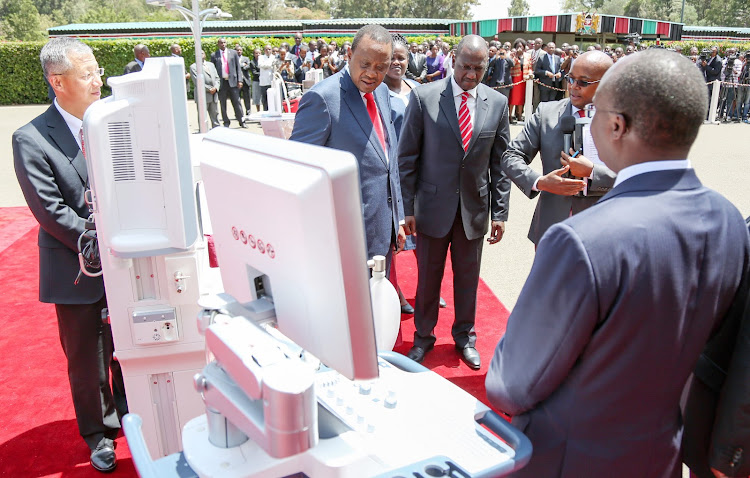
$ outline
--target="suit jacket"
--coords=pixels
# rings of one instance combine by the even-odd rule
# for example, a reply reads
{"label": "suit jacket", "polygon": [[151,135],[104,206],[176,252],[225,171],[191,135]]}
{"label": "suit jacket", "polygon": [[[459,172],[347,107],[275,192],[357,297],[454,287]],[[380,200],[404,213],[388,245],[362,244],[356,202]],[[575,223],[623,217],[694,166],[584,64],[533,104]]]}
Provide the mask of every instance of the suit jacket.
{"label": "suit jacket", "polygon": [[558,55],[553,55],[555,68],[553,72],[552,66],[550,63],[548,54],[544,54],[540,56],[535,65],[535,77],[539,79],[544,84],[558,88],[562,88],[562,75],[560,79],[550,78],[546,75],[547,71],[555,73],[561,72],[561,59]]}
{"label": "suit jacket", "polygon": [[[219,99],[218,96],[218,92],[221,86],[221,80],[212,62],[204,61],[203,66],[204,84],[206,92],[206,103],[217,103]],[[197,66],[194,62],[190,67],[190,73],[193,83],[197,86]],[[215,87],[217,91],[211,95],[210,90]]]}
{"label": "suit jacket", "polygon": [[414,54],[410,51],[408,54],[408,63],[405,75],[408,79],[415,80],[419,79],[423,82],[427,73],[426,56],[420,53]]}
{"label": "suit jacket", "polygon": [[510,182],[502,170],[501,159],[509,139],[509,127],[507,98],[483,84],[478,85],[472,136],[468,149],[464,153],[452,88],[452,76],[413,89],[407,108],[399,143],[399,163],[405,215],[416,217],[417,230],[433,237],[443,237],[450,231],[460,206],[464,230],[469,240],[483,237],[488,230],[488,214],[495,221],[506,221],[508,216]]}
{"label": "suit jacket", "polygon": [[238,60],[240,64],[241,76],[241,81],[245,84],[243,85],[249,87],[252,81],[250,71],[250,59],[245,56],[238,56]]}
{"label": "suit jacket", "polygon": [[130,62],[129,62],[124,69],[124,71],[123,75],[131,73],[138,72],[142,70],[142,67],[134,60]]}
{"label": "suit jacket", "polygon": [[718,55],[709,59],[705,68],[702,68],[705,78],[707,82],[711,82],[720,79],[722,68],[722,61]]}
{"label": "suit jacket", "polygon": [[387,155],[383,149],[370,119],[362,96],[350,77],[349,72],[345,70],[334,75],[317,84],[302,96],[296,116],[291,140],[324,146],[352,153],[358,162],[368,258],[378,255],[386,255],[398,230],[399,223],[404,217],[399,177],[396,133],[392,122],[390,100],[387,85],[381,84],[373,93],[386,137]]}
{"label": "suit jacket", "polygon": [[[569,98],[564,100],[542,103],[526,123],[523,130],[510,144],[503,158],[503,170],[518,187],[530,198],[534,198],[540,192],[532,190],[534,183],[541,175],[528,166],[537,153],[541,153],[543,175],[560,168],[560,159],[563,148],[563,134],[559,127],[559,117],[571,114],[572,110]],[[592,205],[604,194],[612,188],[616,175],[604,165],[595,165],[587,196],[563,196],[542,192],[536,206],[528,237],[535,245],[550,226],[569,217],[571,212],[576,214]]]}
{"label": "suit jacket", "polygon": [[494,406],[514,416],[513,423],[529,437],[535,450],[528,465],[512,477],[540,477],[677,478],[681,477],[680,438],[682,426],[679,405],[682,390],[708,337],[726,315],[747,273],[750,256],[750,238],[739,210],[717,193],[703,187],[692,169],[644,173],[633,177],[616,186],[593,207],[549,229],[539,244],[532,269],[508,323],[506,334],[497,347],[486,378],[487,396]]}
{"label": "suit jacket", "polygon": [[[229,72],[228,80],[230,88],[236,88],[239,82],[243,81],[243,77],[238,55],[234,50],[227,48],[225,49]],[[213,63],[220,78],[220,80],[223,76],[221,50],[216,50],[211,56],[211,62]]]}
{"label": "suit jacket", "polygon": [[[743,289],[739,292],[720,330],[711,338],[698,361],[684,410],[683,458],[693,474],[700,478],[713,478],[712,467],[731,477],[747,477],[750,473],[750,460],[748,456],[750,448],[750,301],[746,300],[750,280],[745,282]],[[750,217],[745,221],[750,223]]]}
{"label": "suit jacket", "polygon": [[40,225],[38,236],[39,254],[39,287],[40,301],[59,304],[91,304],[100,300],[105,292],[102,277],[92,278],[83,275],[78,285],[73,284],[79,270],[77,241],[84,228],[85,219],[90,215],[84,200],[84,193],[88,179],[86,164],[82,153],[62,116],[53,103],[45,112],[15,132],[12,138],[15,172],[28,206]]}
{"label": "suit jacket", "polygon": [[[514,65],[512,60],[508,58],[503,58],[495,57],[489,64],[487,78],[487,85],[491,87],[495,87],[502,84],[507,85],[512,83],[511,76],[511,70]],[[501,67],[504,62],[504,69]]]}

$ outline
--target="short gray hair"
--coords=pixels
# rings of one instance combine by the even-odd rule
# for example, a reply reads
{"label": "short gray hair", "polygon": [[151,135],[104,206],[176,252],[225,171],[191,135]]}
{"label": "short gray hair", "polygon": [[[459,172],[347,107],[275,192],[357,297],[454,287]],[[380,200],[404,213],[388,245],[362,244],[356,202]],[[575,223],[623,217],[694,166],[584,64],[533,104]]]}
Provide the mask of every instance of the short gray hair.
{"label": "short gray hair", "polygon": [[92,48],[77,39],[69,37],[58,37],[50,40],[42,49],[40,53],[40,59],[45,78],[49,78],[50,75],[65,73],[71,69],[73,65],[69,58],[70,53],[82,55],[87,54],[93,54]]}
{"label": "short gray hair", "polygon": [[604,93],[608,95],[615,110],[625,116],[633,130],[642,141],[659,147],[692,145],[704,120],[708,106],[708,95],[704,80],[698,68],[687,58],[675,52],[662,49],[649,49],[618,61],[605,75],[597,91],[597,95]]}

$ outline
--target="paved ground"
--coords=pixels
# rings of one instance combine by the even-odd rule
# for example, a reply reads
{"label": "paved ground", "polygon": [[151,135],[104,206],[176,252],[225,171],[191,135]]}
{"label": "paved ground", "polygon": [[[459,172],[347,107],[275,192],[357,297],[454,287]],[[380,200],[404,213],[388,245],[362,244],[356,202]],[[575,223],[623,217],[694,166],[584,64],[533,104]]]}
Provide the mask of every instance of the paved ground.
{"label": "paved ground", "polygon": [[[743,124],[707,125],[703,127],[689,158],[704,184],[720,192],[735,204],[745,217],[750,215],[750,166],[750,150],[747,139],[750,134],[750,126]],[[514,306],[534,259],[534,246],[526,237],[536,201],[529,199],[514,186],[512,186],[510,214],[504,239],[498,244],[492,246],[485,244],[481,272],[481,276],[505,305],[510,309]],[[0,107],[0,207],[26,205],[13,173],[11,136],[14,131],[45,110],[45,105]],[[192,100],[187,108],[191,117],[191,131],[197,130],[196,109]],[[256,125],[245,130],[250,134],[263,134]],[[515,137],[521,130],[522,126],[511,126],[511,137]],[[541,167],[538,157],[532,164],[537,168]],[[232,128],[237,128],[237,122],[232,122]]]}

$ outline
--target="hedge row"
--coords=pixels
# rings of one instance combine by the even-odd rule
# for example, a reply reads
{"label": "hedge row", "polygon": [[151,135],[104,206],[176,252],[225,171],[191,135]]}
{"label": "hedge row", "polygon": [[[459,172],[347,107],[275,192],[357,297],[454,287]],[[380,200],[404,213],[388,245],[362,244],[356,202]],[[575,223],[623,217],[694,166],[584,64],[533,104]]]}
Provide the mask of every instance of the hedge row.
{"label": "hedge row", "polygon": [[[39,59],[39,54],[45,42],[0,42],[0,70],[5,80],[0,92],[0,105],[19,104],[40,104],[48,102],[47,91]],[[104,80],[105,84],[102,91],[104,97],[112,93],[105,82],[108,77],[121,75],[126,64],[133,60],[133,46],[142,42],[147,44],[152,56],[170,56],[169,48],[174,42],[181,46],[186,68],[195,62],[193,38],[178,39],[120,40],[88,40],[84,42],[91,46],[100,66],[105,69]],[[242,45],[246,56],[250,56],[254,48],[261,48],[268,43],[276,47],[285,41],[290,44],[294,44],[293,38],[255,38],[226,36],[228,43],[231,47],[238,43]],[[216,50],[217,37],[203,37],[202,46],[207,58]],[[345,41],[351,41],[353,37],[335,37],[336,42],[340,45]],[[424,39],[435,39],[424,37],[410,37],[411,40],[420,42]],[[446,41],[454,43],[460,38],[446,37]],[[313,38],[304,38],[305,43]],[[327,42],[333,38],[324,38]]]}
{"label": "hedge row", "polygon": [[[0,105],[19,104],[39,104],[48,102],[46,85],[44,81],[38,55],[45,42],[2,42],[0,46],[0,69],[5,79],[3,87],[0,91]],[[112,93],[106,85],[106,77],[121,75],[125,65],[133,59],[133,47],[142,41],[132,40],[90,40],[85,42],[91,46],[100,66],[105,69],[103,95]],[[177,43],[181,46],[186,67],[194,62],[194,43],[191,37],[181,39],[152,39],[145,42],[149,47],[152,56],[170,56],[169,45]],[[246,55],[250,57],[253,48],[262,48],[267,42],[276,47],[285,41],[293,45],[293,38],[252,38],[227,36],[228,44],[233,47],[237,43],[242,45]],[[677,44],[682,45],[684,54],[688,53],[691,47],[696,46],[700,50],[718,44],[722,56],[729,47],[737,47],[741,53],[750,49],[750,43],[693,41],[667,42],[663,46],[670,48]],[[202,41],[202,47],[208,59],[216,49],[216,37],[204,37]],[[418,42],[433,40],[434,37],[409,37],[409,40]],[[455,45],[460,37],[444,37],[445,41]],[[335,37],[339,45],[346,41],[351,41],[352,37]],[[305,43],[313,38],[304,38]],[[324,40],[330,41],[331,37]]]}

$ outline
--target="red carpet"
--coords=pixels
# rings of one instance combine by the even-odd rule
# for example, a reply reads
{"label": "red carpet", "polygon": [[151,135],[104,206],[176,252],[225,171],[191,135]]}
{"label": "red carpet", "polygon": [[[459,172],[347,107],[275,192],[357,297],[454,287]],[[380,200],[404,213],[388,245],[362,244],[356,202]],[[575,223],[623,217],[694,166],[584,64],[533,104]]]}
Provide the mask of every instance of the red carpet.
{"label": "red carpet", "polygon": [[[37,223],[25,208],[0,208],[0,283],[2,287],[0,306],[6,313],[0,338],[0,384],[2,390],[2,406],[0,410],[0,476],[16,478],[36,477],[91,478],[104,476],[89,467],[89,451],[78,434],[65,367],[65,360],[59,341],[54,306],[38,302],[38,266]],[[481,280],[479,286],[476,330],[478,336],[477,347],[482,359],[482,370],[473,371],[463,364],[455,351],[450,332],[453,316],[452,277],[448,263],[441,295],[448,301],[448,308],[442,309],[436,333],[438,339],[435,349],[427,355],[424,365],[486,402],[483,383],[487,367],[497,342],[504,332],[509,312]],[[412,304],[416,285],[416,268],[413,252],[398,255],[399,282],[406,297]],[[125,438],[121,436],[117,441],[118,466],[112,477],[136,477]],[[411,346],[414,328],[412,316],[402,316],[403,344],[395,350],[405,354]]]}

